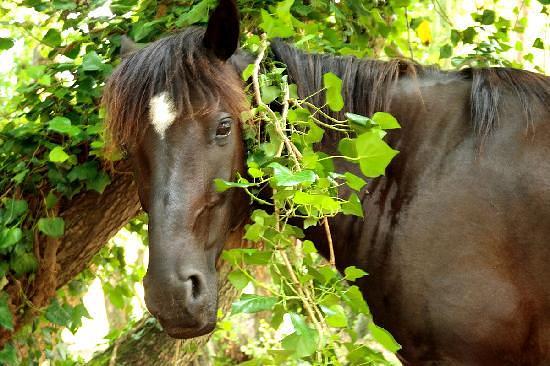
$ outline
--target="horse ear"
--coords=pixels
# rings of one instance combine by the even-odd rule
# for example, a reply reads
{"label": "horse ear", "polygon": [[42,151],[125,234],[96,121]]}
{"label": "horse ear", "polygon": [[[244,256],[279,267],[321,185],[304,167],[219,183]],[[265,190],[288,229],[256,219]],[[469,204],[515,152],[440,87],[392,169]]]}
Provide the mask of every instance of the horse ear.
{"label": "horse ear", "polygon": [[234,53],[238,46],[239,34],[239,14],[235,0],[220,0],[218,5],[210,17],[203,41],[204,46],[208,49],[212,50],[219,59],[225,61]]}
{"label": "horse ear", "polygon": [[121,58],[125,58],[134,52],[140,49],[139,45],[131,40],[130,38],[125,35],[122,35],[121,40],[121,45],[120,54]]}

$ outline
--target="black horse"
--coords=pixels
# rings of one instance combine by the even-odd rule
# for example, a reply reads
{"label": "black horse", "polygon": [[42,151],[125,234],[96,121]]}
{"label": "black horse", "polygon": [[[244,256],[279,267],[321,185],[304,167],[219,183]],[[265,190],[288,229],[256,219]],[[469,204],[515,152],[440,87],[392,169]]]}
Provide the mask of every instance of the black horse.
{"label": "black horse", "polygon": [[[444,72],[399,60],[386,62],[302,53],[281,42],[272,46],[276,58],[287,65],[289,74],[304,96],[322,88],[322,75],[329,70],[343,79],[346,110],[368,116],[377,111],[388,111],[397,117],[403,128],[390,134],[390,144],[401,152],[390,166],[385,177],[370,183],[362,201],[367,219],[341,215],[331,220],[338,268],[355,265],[371,273],[361,284],[376,322],[390,331],[403,346],[400,357],[413,365],[550,365],[550,79],[539,74],[503,68],[468,69],[458,72]],[[237,189],[218,194],[213,187],[214,178],[232,179],[237,172],[244,173],[244,152],[239,115],[247,107],[238,69],[243,57],[238,51],[239,21],[235,0],[222,0],[210,19],[207,29],[192,28],[158,41],[126,58],[113,74],[105,90],[104,100],[109,114],[108,127],[116,143],[125,146],[134,162],[141,203],[150,216],[150,264],[144,281],[147,307],[173,337],[194,337],[211,331],[215,326],[217,301],[215,263],[228,237],[238,235],[248,216],[248,199]],[[325,253],[327,244],[322,228],[311,228],[306,233]],[[328,135],[321,144],[322,151],[335,152],[337,139]],[[341,161],[337,167],[340,171],[357,169]]]}

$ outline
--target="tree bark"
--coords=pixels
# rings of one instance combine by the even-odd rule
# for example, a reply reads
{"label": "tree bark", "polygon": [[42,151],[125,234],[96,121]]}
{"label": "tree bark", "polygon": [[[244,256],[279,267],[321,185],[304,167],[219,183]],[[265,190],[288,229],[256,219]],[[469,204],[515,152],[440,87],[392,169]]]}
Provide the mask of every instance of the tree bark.
{"label": "tree bark", "polygon": [[[37,313],[36,309],[45,306],[55,294],[55,290],[66,284],[79,273],[86,268],[93,257],[107,242],[114,235],[132,218],[140,212],[140,205],[129,162],[125,161],[119,161],[114,166],[114,171],[111,175],[111,184],[107,186],[103,194],[87,191],[70,200],[61,203],[58,213],[65,221],[65,234],[60,240],[37,240],[42,255],[39,259],[39,268],[35,280],[31,281],[27,278],[11,278],[5,289],[10,296],[10,303],[14,318],[14,323],[15,332],[35,317]],[[13,336],[13,332],[2,330],[0,334],[0,349]],[[31,299],[32,307],[28,306]]]}
{"label": "tree bark", "polygon": [[[149,316],[145,316],[129,333],[119,339],[106,350],[94,357],[88,364],[92,366],[137,366],[141,365],[154,366],[184,366],[194,365],[194,362],[201,353],[204,345],[208,342],[210,335],[206,335],[198,338],[185,340],[178,340],[171,338],[163,332],[157,322]],[[237,292],[227,279],[227,275],[230,270],[229,265],[225,264],[218,267],[219,279],[219,307],[224,315],[228,312]]]}

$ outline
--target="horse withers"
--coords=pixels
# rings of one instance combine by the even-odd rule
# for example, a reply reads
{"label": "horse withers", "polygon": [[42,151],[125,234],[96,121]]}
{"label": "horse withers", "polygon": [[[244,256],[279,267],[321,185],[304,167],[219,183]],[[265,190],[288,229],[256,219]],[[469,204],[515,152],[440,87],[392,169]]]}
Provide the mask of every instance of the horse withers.
{"label": "horse withers", "polygon": [[[444,72],[400,60],[385,62],[327,55],[308,55],[280,42],[273,45],[275,57],[288,66],[289,77],[297,84],[300,95],[309,95],[322,88],[322,75],[330,71],[342,78],[347,111],[368,115],[385,110],[397,116],[403,128],[389,135],[390,144],[401,151],[383,178],[370,182],[363,203],[366,219],[339,215],[331,220],[338,268],[354,265],[371,273],[359,285],[368,300],[375,320],[391,332],[403,346],[400,355],[406,364],[425,365],[550,365],[550,81],[546,76],[503,68],[469,69],[458,72]],[[216,178],[231,180],[238,173],[244,174],[245,155],[239,115],[247,106],[239,71],[242,60],[238,51],[239,21],[235,0],[221,0],[205,29],[193,27],[163,39],[128,55],[114,72],[105,89],[104,99],[108,114],[108,128],[115,143],[125,147],[135,165],[135,175],[142,206],[149,213],[150,263],[144,282],[147,307],[172,337],[191,338],[211,331],[215,327],[217,302],[216,261],[228,237],[239,233],[248,217],[249,202],[239,189],[217,194],[212,181]],[[324,230],[310,227],[305,233],[326,253]],[[338,136],[327,134],[319,148],[328,153],[336,151]],[[338,161],[336,169],[360,174],[355,167]]]}

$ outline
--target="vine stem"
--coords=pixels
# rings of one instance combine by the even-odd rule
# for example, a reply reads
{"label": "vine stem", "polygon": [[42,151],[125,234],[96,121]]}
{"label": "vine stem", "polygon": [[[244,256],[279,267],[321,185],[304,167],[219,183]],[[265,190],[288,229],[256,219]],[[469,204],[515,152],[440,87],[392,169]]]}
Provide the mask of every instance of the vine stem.
{"label": "vine stem", "polygon": [[333,267],[336,265],[334,249],[332,237],[330,228],[327,217],[323,217],[323,224],[327,238],[329,247],[329,262]]}

